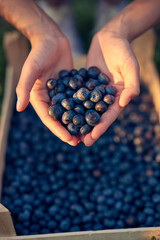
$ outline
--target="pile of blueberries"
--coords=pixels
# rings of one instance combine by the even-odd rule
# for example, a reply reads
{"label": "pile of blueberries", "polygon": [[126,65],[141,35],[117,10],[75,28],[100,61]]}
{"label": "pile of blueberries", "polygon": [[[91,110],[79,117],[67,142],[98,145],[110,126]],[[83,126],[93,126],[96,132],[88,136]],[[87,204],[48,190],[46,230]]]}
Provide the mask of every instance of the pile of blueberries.
{"label": "pile of blueberries", "polygon": [[21,113],[14,111],[10,128],[6,158],[6,163],[3,180],[2,204],[8,208],[11,212],[15,228],[18,235],[38,234],[64,232],[111,229],[160,226],[160,128],[157,115],[152,104],[152,99],[143,87],[140,96],[136,97],[123,111],[119,117],[102,137],[91,147],[85,147],[82,143],[75,147],[70,146],[57,138],[43,125],[30,105]]}
{"label": "pile of blueberries", "polygon": [[86,70],[84,67],[79,70],[73,69],[71,71],[63,70],[59,71],[59,80],[52,78],[47,81],[48,94],[51,101],[51,105],[48,110],[49,116],[55,120],[59,120],[66,129],[73,135],[79,134],[84,135],[90,132],[95,125],[99,123],[100,117],[107,109],[110,105],[114,103],[116,92],[115,87],[108,85],[110,81],[107,75],[103,73],[97,67],[93,66]]}

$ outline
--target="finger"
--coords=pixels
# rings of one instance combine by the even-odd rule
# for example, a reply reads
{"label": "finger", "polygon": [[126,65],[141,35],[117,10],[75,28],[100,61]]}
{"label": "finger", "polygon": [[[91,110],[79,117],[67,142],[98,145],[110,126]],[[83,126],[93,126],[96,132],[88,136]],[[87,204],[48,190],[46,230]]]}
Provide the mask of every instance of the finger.
{"label": "finger", "polygon": [[108,128],[116,119],[119,115],[122,110],[123,109],[119,106],[118,102],[116,102],[111,106],[109,108],[101,117],[100,123],[96,125],[93,129],[91,133],[87,134],[85,138],[84,139],[84,143],[86,146],[90,146],[105,132]]}
{"label": "finger", "polygon": [[121,94],[120,97],[119,104],[121,107],[125,107],[130,101],[131,100],[140,93],[139,72],[139,67],[137,61],[135,60],[130,63],[125,65],[125,69],[128,69],[124,71],[124,75],[122,71],[122,76],[124,79],[124,89]]}
{"label": "finger", "polygon": [[17,111],[23,111],[27,106],[29,102],[30,96],[30,92],[36,80],[39,76],[40,72],[40,69],[38,65],[39,64],[34,61],[33,61],[32,57],[32,53],[31,53],[25,63],[22,69],[21,75],[19,81],[19,82],[16,89],[17,97]]}

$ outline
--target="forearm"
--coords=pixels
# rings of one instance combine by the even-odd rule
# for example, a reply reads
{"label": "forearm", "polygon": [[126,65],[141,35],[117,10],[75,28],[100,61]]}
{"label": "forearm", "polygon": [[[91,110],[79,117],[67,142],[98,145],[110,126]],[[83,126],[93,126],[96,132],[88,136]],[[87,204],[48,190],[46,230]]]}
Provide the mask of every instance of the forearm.
{"label": "forearm", "polygon": [[0,15],[7,21],[17,28],[22,34],[28,38],[31,42],[32,43],[38,38],[44,37],[44,35],[49,33],[51,37],[57,36],[62,34],[57,26],[39,7],[34,1],[30,0],[24,1],[26,0],[13,0],[15,1],[9,0],[0,0]]}
{"label": "forearm", "polygon": [[130,4],[126,7],[102,29],[106,30],[104,31],[112,31],[126,38],[130,41],[131,41],[151,27],[159,23],[160,21],[160,0],[136,0]]}

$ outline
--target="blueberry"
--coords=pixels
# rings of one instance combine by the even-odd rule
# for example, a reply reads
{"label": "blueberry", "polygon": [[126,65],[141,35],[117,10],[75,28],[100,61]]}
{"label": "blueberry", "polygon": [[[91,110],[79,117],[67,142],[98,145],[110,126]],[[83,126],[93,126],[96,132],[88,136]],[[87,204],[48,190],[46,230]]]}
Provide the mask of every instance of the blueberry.
{"label": "blueberry", "polygon": [[94,109],[94,103],[92,101],[88,100],[84,102],[83,103],[84,107],[88,109]]}
{"label": "blueberry", "polygon": [[[71,78],[69,82],[69,85],[71,89],[78,90],[80,87],[81,89],[83,78],[81,81],[79,78],[73,77],[75,78]],[[78,76],[80,75],[75,75]]]}
{"label": "blueberry", "polygon": [[62,82],[65,86],[67,89],[69,86],[69,82],[71,78],[68,76],[62,79]]}
{"label": "blueberry", "polygon": [[68,73],[72,76],[73,76],[79,72],[75,69],[73,69]]}
{"label": "blueberry", "polygon": [[59,73],[59,77],[62,79],[68,76],[69,74],[70,73],[66,70],[61,70]]}
{"label": "blueberry", "polygon": [[68,98],[72,97],[75,92],[75,91],[70,89],[66,89],[65,93]]}
{"label": "blueberry", "polygon": [[47,227],[53,231],[57,226],[57,225],[56,221],[52,220],[51,219],[48,223],[48,226]]}
{"label": "blueberry", "polygon": [[55,120],[56,120],[60,119],[63,113],[63,109],[61,105],[59,104],[55,104],[57,105],[50,106],[48,110],[49,116]]}
{"label": "blueberry", "polygon": [[79,114],[75,115],[73,118],[73,122],[76,126],[80,127],[84,125],[85,123],[85,117],[83,115]]}
{"label": "blueberry", "polygon": [[91,91],[92,90],[97,86],[98,86],[98,81],[94,79],[89,79],[89,80],[85,82],[85,87],[89,90]]}
{"label": "blueberry", "polygon": [[79,104],[75,105],[74,110],[75,113],[80,114],[84,114],[85,110],[84,112],[84,109],[82,105],[77,105]]}
{"label": "blueberry", "polygon": [[21,222],[29,220],[31,215],[29,211],[27,210],[23,211],[25,212],[20,212],[19,217],[18,218],[20,222],[21,220]]}
{"label": "blueberry", "polygon": [[116,224],[114,219],[107,219],[107,218],[103,220],[103,225],[107,228],[113,228],[115,225]]}
{"label": "blueberry", "polygon": [[85,81],[87,77],[87,70],[85,68],[81,68],[78,72],[78,74],[82,76]]}
{"label": "blueberry", "polygon": [[77,92],[73,94],[73,98],[74,102],[78,103],[82,103],[82,101],[78,99],[77,94]]}
{"label": "blueberry", "polygon": [[115,100],[115,97],[112,95],[108,94],[104,96],[103,101],[109,105],[113,104]]}
{"label": "blueberry", "polygon": [[107,110],[107,106],[105,102],[103,101],[98,101],[100,102],[96,103],[95,108],[95,110],[101,114],[102,114]]}
{"label": "blueberry", "polygon": [[90,94],[90,91],[86,88],[83,87],[81,88],[77,91],[77,98],[82,101],[84,101],[88,99]]}
{"label": "blueberry", "polygon": [[56,90],[58,94],[59,93],[64,93],[65,89],[65,85],[63,84],[59,84],[61,85],[58,85]]}
{"label": "blueberry", "polygon": [[71,122],[72,121],[75,114],[76,113],[72,110],[70,110],[65,112],[64,112],[62,116],[62,122],[65,124],[67,124]]}
{"label": "blueberry", "polygon": [[90,100],[95,103],[100,101],[102,98],[102,93],[101,92],[97,90],[93,90],[90,95]]}
{"label": "blueberry", "polygon": [[74,108],[74,102],[72,98],[66,98],[62,100],[61,104],[65,109],[70,110]]}
{"label": "blueberry", "polygon": [[62,103],[61,102],[64,98],[65,100],[66,95],[65,97],[65,94],[61,93],[57,93],[56,95],[52,97],[51,105],[52,104]]}
{"label": "blueberry", "polygon": [[54,205],[52,206],[48,209],[49,216],[50,215],[52,217],[54,217],[56,213],[57,214],[59,211],[59,207],[55,205]]}
{"label": "blueberry", "polygon": [[54,89],[57,85],[57,80],[53,78],[52,78],[48,80],[46,84],[47,84],[48,89]]}
{"label": "blueberry", "polygon": [[106,85],[103,84],[103,85],[96,86],[95,89],[96,90],[100,91],[103,95],[107,92],[105,92]]}
{"label": "blueberry", "polygon": [[92,127],[90,125],[86,124],[84,125],[80,128],[80,133],[81,135],[85,135],[91,131],[92,129]]}
{"label": "blueberry", "polygon": [[60,230],[64,231],[64,232],[69,230],[70,225],[71,223],[69,218],[67,218],[61,221],[59,226],[60,228]]}
{"label": "blueberry", "polygon": [[109,77],[105,74],[104,73],[100,73],[98,76],[98,79],[101,84],[108,84],[110,81]]}
{"label": "blueberry", "polygon": [[100,71],[98,67],[93,66],[89,68],[87,72],[88,77],[96,79],[94,78],[97,78],[100,73]]}
{"label": "blueberry", "polygon": [[107,95],[108,94],[115,96],[117,92],[116,88],[112,86],[106,86],[105,90]]}
{"label": "blueberry", "polygon": [[79,132],[79,128],[71,122],[72,123],[70,123],[67,125],[67,129],[70,133],[72,135],[77,135]]}
{"label": "blueberry", "polygon": [[52,91],[51,89],[48,93],[48,94],[50,98],[51,99],[53,99],[51,98],[57,94],[57,92],[54,88]]}
{"label": "blueberry", "polygon": [[94,126],[99,123],[100,119],[100,116],[96,111],[92,110],[87,114],[86,114],[85,118],[87,123],[91,126]]}

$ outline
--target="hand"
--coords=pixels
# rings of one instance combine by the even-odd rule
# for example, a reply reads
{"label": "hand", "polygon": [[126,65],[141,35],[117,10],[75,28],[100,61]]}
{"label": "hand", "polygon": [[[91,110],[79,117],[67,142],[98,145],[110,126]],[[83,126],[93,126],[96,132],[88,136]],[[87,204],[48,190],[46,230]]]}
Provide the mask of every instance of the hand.
{"label": "hand", "polygon": [[91,133],[87,134],[82,140],[86,146],[91,146],[108,128],[115,120],[118,116],[122,110],[129,102],[132,98],[139,94],[139,68],[138,63],[133,53],[129,43],[126,39],[119,35],[113,32],[109,32],[102,30],[96,34],[93,39],[90,48],[88,55],[87,62],[87,69],[91,66],[95,66],[99,67],[101,71],[107,74],[111,80],[110,84],[116,88],[118,92],[117,93],[114,104],[110,106],[106,112],[102,115],[100,123],[95,126]]}
{"label": "hand", "polygon": [[78,140],[75,136],[71,136],[71,134],[62,126],[60,122],[54,120],[48,115],[49,99],[48,92],[46,86],[46,82],[49,78],[54,77],[58,77],[57,73],[64,68],[69,70],[73,68],[73,64],[72,59],[70,47],[68,41],[65,37],[62,35],[53,37],[49,36],[46,36],[34,42],[32,49],[26,61],[23,66],[19,82],[16,90],[18,99],[17,104],[17,111],[23,111],[26,107],[30,101],[35,110],[42,121],[53,133],[63,141],[68,143],[71,145],[77,145]]}

